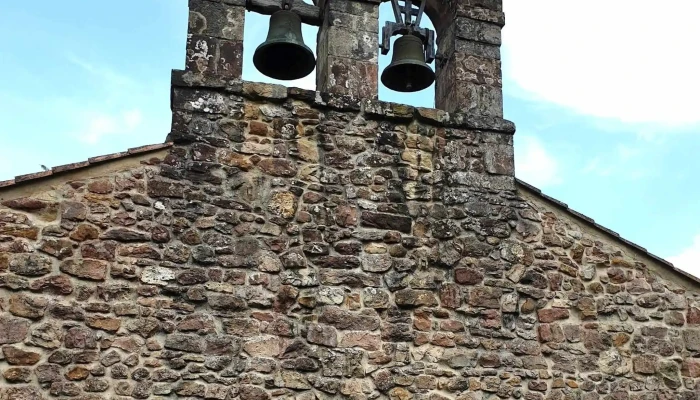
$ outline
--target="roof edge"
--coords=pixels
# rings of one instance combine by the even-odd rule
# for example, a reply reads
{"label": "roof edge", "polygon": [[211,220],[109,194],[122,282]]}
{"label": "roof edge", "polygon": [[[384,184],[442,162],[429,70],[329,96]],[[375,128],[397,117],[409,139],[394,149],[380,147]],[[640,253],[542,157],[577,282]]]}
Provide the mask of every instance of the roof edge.
{"label": "roof edge", "polygon": [[572,209],[565,203],[545,194],[538,188],[520,179],[516,178],[516,183],[517,187],[525,190],[544,200],[565,213],[610,237],[614,240],[621,242],[623,246],[628,247],[657,263],[662,265],[667,270],[686,279],[690,279],[694,284],[696,290],[700,290],[700,278],[693,275],[676,267],[670,262],[650,252],[645,248],[620,236],[620,234],[599,224],[593,219],[577,211]]}
{"label": "roof edge", "polygon": [[66,164],[54,167],[48,170],[16,176],[14,179],[0,181],[0,190],[5,188],[14,187],[30,181],[36,181],[61,174],[74,171],[110,161],[126,158],[131,156],[142,155],[171,147],[174,144],[171,142],[141,146],[131,148],[125,151],[121,152],[92,157],[85,161]]}

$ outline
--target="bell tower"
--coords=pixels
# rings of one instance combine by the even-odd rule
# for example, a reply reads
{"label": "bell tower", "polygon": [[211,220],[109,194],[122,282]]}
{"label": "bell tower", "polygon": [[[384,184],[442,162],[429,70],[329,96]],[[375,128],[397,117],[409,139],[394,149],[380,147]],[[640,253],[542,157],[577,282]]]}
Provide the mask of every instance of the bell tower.
{"label": "bell tower", "polygon": [[[243,34],[244,14],[246,10],[269,15],[278,13],[275,18],[286,23],[298,17],[302,23],[319,26],[316,67],[317,91],[359,99],[376,99],[379,85],[378,57],[380,49],[385,48],[387,41],[380,38],[380,26],[387,28],[386,21],[379,21],[379,0],[318,0],[314,6],[297,0],[189,0],[190,11],[186,69],[192,79],[223,80],[241,80],[243,52],[251,52],[255,49],[243,49]],[[502,28],[505,22],[501,0],[459,0],[452,2],[436,0],[401,0],[403,8],[393,7],[396,17],[414,5],[414,17],[424,13],[434,22],[438,39],[434,49],[427,33],[422,36],[426,61],[434,57],[436,90],[435,97],[436,108],[446,111],[501,118],[503,113],[502,79],[500,49]],[[415,41],[404,35],[398,43],[398,47],[410,47],[409,53],[416,53]],[[392,76],[395,81],[409,69],[404,68]],[[308,64],[308,52],[301,52],[299,56]],[[419,16],[415,29],[421,32]],[[285,10],[286,17],[280,17],[279,10]],[[272,26],[281,26],[279,21]],[[409,22],[402,16],[402,22]]]}

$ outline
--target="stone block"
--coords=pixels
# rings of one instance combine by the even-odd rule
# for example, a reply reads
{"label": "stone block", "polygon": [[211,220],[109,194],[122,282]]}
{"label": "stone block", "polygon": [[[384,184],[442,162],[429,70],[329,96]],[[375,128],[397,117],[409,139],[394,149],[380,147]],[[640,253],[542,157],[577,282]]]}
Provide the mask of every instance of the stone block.
{"label": "stone block", "polygon": [[491,23],[463,17],[459,17],[455,20],[456,32],[456,38],[494,45],[501,45],[501,27]]}
{"label": "stone block", "polygon": [[242,41],[243,37],[245,17],[245,8],[240,6],[234,6],[218,2],[213,2],[205,0],[191,0],[189,3],[189,34],[207,36],[221,39],[236,40]]}
{"label": "stone block", "polygon": [[325,92],[338,95],[347,95],[359,99],[363,99],[368,98],[373,99],[377,99],[378,77],[378,67],[376,62],[372,62],[350,58],[345,58],[332,55],[328,55],[325,68],[319,68],[319,72],[322,76],[320,82],[319,90]]}

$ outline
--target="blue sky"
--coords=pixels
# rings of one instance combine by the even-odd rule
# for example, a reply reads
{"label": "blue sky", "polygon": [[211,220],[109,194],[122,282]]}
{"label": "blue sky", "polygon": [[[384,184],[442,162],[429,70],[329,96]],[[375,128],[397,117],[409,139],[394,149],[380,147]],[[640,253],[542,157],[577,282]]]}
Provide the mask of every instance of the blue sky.
{"label": "blue sky", "polygon": [[[504,0],[507,23],[503,44],[505,116],[516,123],[516,175],[595,220],[696,275],[700,275],[700,104],[695,93],[700,93],[700,60],[693,50],[700,28],[694,19],[700,12],[700,3],[694,0],[667,0],[663,9],[674,9],[673,18],[660,18],[654,1],[606,0]],[[0,180],[54,166],[164,140],[170,126],[169,93],[170,70],[183,68],[187,20],[187,0],[123,0],[117,3],[76,0],[4,3],[0,17],[0,35],[6,39],[0,47]],[[266,36],[267,18],[247,13],[244,80],[265,81],[251,64],[253,50]],[[382,87],[380,99],[424,106],[433,106],[433,88],[410,96],[396,95]],[[305,42],[314,48],[315,28],[304,27]],[[313,76],[293,83],[313,89]],[[391,16],[385,3],[380,22]],[[390,59],[387,55],[380,58],[380,72]]]}

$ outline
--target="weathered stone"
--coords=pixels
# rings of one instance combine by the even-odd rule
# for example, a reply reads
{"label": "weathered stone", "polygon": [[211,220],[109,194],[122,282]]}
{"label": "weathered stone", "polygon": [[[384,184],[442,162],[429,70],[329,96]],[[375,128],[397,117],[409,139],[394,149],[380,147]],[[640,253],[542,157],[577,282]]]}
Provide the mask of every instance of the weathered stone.
{"label": "weathered stone", "polygon": [[239,395],[242,400],[270,400],[270,395],[262,388],[250,385],[242,385],[239,389]]}
{"label": "weathered stone", "polygon": [[54,302],[49,305],[49,313],[55,318],[71,320],[80,321],[84,320],[85,313],[83,309],[76,305],[70,305]]}
{"label": "weathered stone", "polygon": [[317,324],[313,324],[308,327],[307,339],[309,343],[321,344],[330,347],[337,347],[337,333],[336,329],[331,326]]}
{"label": "weathered stone", "polygon": [[117,351],[113,350],[101,357],[100,363],[104,366],[107,367],[111,366],[121,361],[121,357]]}
{"label": "weathered stone", "polygon": [[142,242],[150,240],[150,235],[146,233],[137,231],[131,229],[125,228],[114,228],[108,230],[101,235],[100,234],[100,239],[105,240],[114,240],[124,242]]}
{"label": "weathered stone", "polygon": [[200,383],[194,382],[188,382],[186,381],[179,384],[177,390],[176,388],[176,393],[180,396],[205,397],[206,390],[206,386]]}
{"label": "weathered stone", "polygon": [[176,182],[172,182],[156,180],[149,180],[147,188],[149,196],[157,198],[161,197],[172,198],[180,198],[184,197],[185,189],[185,185]]}
{"label": "weathered stone", "polygon": [[296,176],[297,172],[297,168],[294,162],[290,160],[273,158],[268,158],[260,161],[257,165],[264,173],[274,176],[281,177],[292,177]]}
{"label": "weathered stone", "polygon": [[677,389],[683,384],[679,375],[679,365],[672,361],[661,361],[658,366],[658,371],[665,385],[671,389]]}
{"label": "weathered stone", "polygon": [[62,204],[62,219],[73,221],[82,221],[87,218],[88,210],[87,206],[83,203],[71,201],[67,201]]}
{"label": "weathered stone", "polygon": [[64,344],[66,348],[93,349],[97,347],[96,337],[94,332],[89,329],[81,327],[74,327],[67,330],[64,336]]}
{"label": "weathered stone", "polygon": [[38,383],[43,384],[53,382],[57,382],[62,381],[61,371],[61,367],[59,365],[51,364],[41,364],[35,368],[35,373],[37,377]]}
{"label": "weathered stone", "polygon": [[41,297],[35,297],[18,294],[16,294],[9,297],[9,310],[13,315],[31,319],[39,319],[44,316],[48,303],[48,299]]}
{"label": "weathered stone", "polygon": [[69,237],[73,240],[81,242],[87,240],[97,239],[99,235],[99,230],[94,226],[89,224],[81,223],[72,231]]}
{"label": "weathered stone", "polygon": [[543,309],[537,311],[538,320],[543,323],[550,323],[559,320],[563,320],[569,318],[569,311],[566,309],[552,308],[554,309]]}
{"label": "weathered stone", "polygon": [[[363,305],[368,308],[383,309],[389,308],[391,299],[389,293],[383,290],[375,288],[365,288],[362,295]],[[342,301],[342,294],[341,297],[340,302],[334,304],[340,304]],[[325,303],[328,304],[333,304],[331,303]]]}
{"label": "weathered stone", "polygon": [[2,201],[0,204],[9,208],[17,210],[30,211],[34,211],[41,210],[47,207],[53,203],[43,200],[30,197],[22,197],[20,198],[13,199]]}
{"label": "weathered stone", "polygon": [[205,349],[205,343],[203,339],[195,335],[179,334],[171,334],[166,337],[164,346],[169,349],[178,350],[195,353],[202,353]]}
{"label": "weathered stone", "polygon": [[35,280],[30,284],[29,289],[33,291],[47,292],[52,294],[63,295],[68,295],[73,292],[74,288],[70,278],[65,275],[56,275],[52,276],[44,277]]}
{"label": "weathered stone", "polygon": [[379,319],[375,313],[365,312],[357,314],[342,309],[334,306],[327,306],[323,311],[319,317],[319,322],[334,326],[338,329],[345,330],[368,331],[372,331],[379,328]]}
{"label": "weathered stone", "polygon": [[502,294],[502,290],[497,288],[485,287],[475,287],[469,291],[469,299],[468,301],[470,305],[478,307],[493,308],[497,309],[500,308],[500,301]]}
{"label": "weathered stone", "polygon": [[46,275],[52,271],[52,263],[49,258],[41,255],[31,254],[20,254],[11,258],[9,264],[9,270],[14,273],[23,276],[34,277]]}
{"label": "weathered stone", "polygon": [[282,349],[282,344],[279,338],[274,336],[259,336],[247,340],[243,345],[243,350],[251,356],[254,357],[274,357],[279,355]]}
{"label": "weathered stone", "polygon": [[161,255],[157,247],[145,244],[141,244],[139,245],[123,245],[118,248],[118,255],[120,256],[138,258],[142,258],[154,260],[161,260]]}
{"label": "weathered stone", "polygon": [[658,357],[653,355],[641,355],[633,358],[633,368],[635,373],[644,374],[652,374],[656,373],[656,369],[658,361]]}
{"label": "weathered stone", "polygon": [[59,325],[55,322],[51,321],[40,324],[33,327],[31,334],[27,343],[32,345],[49,349],[55,349],[60,347],[63,341],[63,331]]}
{"label": "weathered stone", "polygon": [[482,282],[484,277],[483,273],[477,269],[473,268],[458,268],[454,270],[455,278],[455,282],[462,284],[469,285],[474,285],[478,284]]}
{"label": "weathered stone", "polygon": [[395,301],[397,305],[410,306],[436,306],[438,302],[433,292],[429,291],[415,290],[409,289],[406,289],[395,292]]}
{"label": "weathered stone", "polygon": [[92,328],[114,333],[114,332],[118,331],[121,325],[121,320],[116,318],[107,317],[101,316],[93,316],[91,315],[86,317],[85,321],[86,325]]}
{"label": "weathered stone", "polygon": [[377,274],[372,274],[359,272],[327,269],[321,269],[319,272],[318,282],[324,285],[329,285],[333,286],[340,285],[344,285],[350,287],[381,287],[381,276]]}
{"label": "weathered stone", "polygon": [[687,359],[683,361],[681,369],[681,374],[685,377],[696,378],[700,377],[700,360],[692,359]]}
{"label": "weathered stone", "polygon": [[96,281],[102,281],[106,278],[108,267],[108,263],[99,260],[83,259],[77,260],[67,260],[60,264],[60,271],[79,278]]}
{"label": "weathered stone", "polygon": [[686,322],[687,320],[688,325],[700,325],[700,308],[693,307],[689,307],[687,311]]}
{"label": "weathered stone", "polygon": [[116,250],[117,244],[113,241],[101,241],[97,242],[85,243],[81,245],[81,254],[83,258],[88,259],[92,259],[108,261],[114,261],[116,254]]}
{"label": "weathered stone", "polygon": [[41,359],[41,354],[36,352],[28,351],[23,350],[17,347],[11,346],[3,346],[2,351],[6,361],[11,365],[19,365],[23,366],[32,365],[36,364]]}
{"label": "weathered stone", "polygon": [[0,387],[0,400],[43,400],[47,398],[41,393],[40,389],[35,387],[29,386],[14,386],[10,387]]}
{"label": "weathered stone", "polygon": [[238,311],[245,310],[247,307],[246,301],[242,298],[234,295],[220,294],[210,294],[209,297],[209,304],[213,309],[223,311]]}
{"label": "weathered stone", "polygon": [[325,257],[320,257],[313,263],[323,268],[344,269],[353,269],[359,267],[361,263],[360,259],[354,256],[323,256]]}
{"label": "weathered stone", "polygon": [[342,227],[350,227],[358,225],[359,214],[358,209],[349,205],[341,205],[336,208],[335,220],[337,224]]}
{"label": "weathered stone", "polygon": [[372,227],[380,229],[395,230],[404,233],[411,233],[412,225],[412,221],[410,217],[400,215],[363,211],[361,214],[361,224],[364,226]]}
{"label": "weathered stone", "polygon": [[452,283],[445,283],[440,286],[439,294],[440,298],[440,304],[444,307],[454,309],[458,308],[461,305],[462,297],[461,291],[459,285]]}
{"label": "weathered stone", "polygon": [[74,254],[73,247],[73,243],[69,240],[65,239],[61,239],[45,238],[39,245],[38,250],[51,255],[61,260],[70,257]]}
{"label": "weathered stone", "polygon": [[370,351],[376,351],[381,349],[381,340],[380,335],[367,332],[357,332],[349,331],[343,333],[338,347],[358,347]]}
{"label": "weathered stone", "polygon": [[600,354],[598,365],[600,369],[603,373],[620,376],[625,374],[631,370],[631,363],[629,359],[623,356],[616,350],[609,350]]}
{"label": "weathered stone", "polygon": [[10,383],[27,383],[31,381],[31,377],[32,373],[31,369],[27,368],[18,367],[9,368],[4,370],[2,374],[6,381]]}
{"label": "weathered stone", "polygon": [[700,351],[700,330],[696,329],[687,329],[683,331],[683,338],[685,342],[686,348],[691,351]]}
{"label": "weathered stone", "polygon": [[85,368],[80,366],[69,368],[65,374],[66,379],[73,381],[80,381],[86,379],[89,375],[89,370]]}

